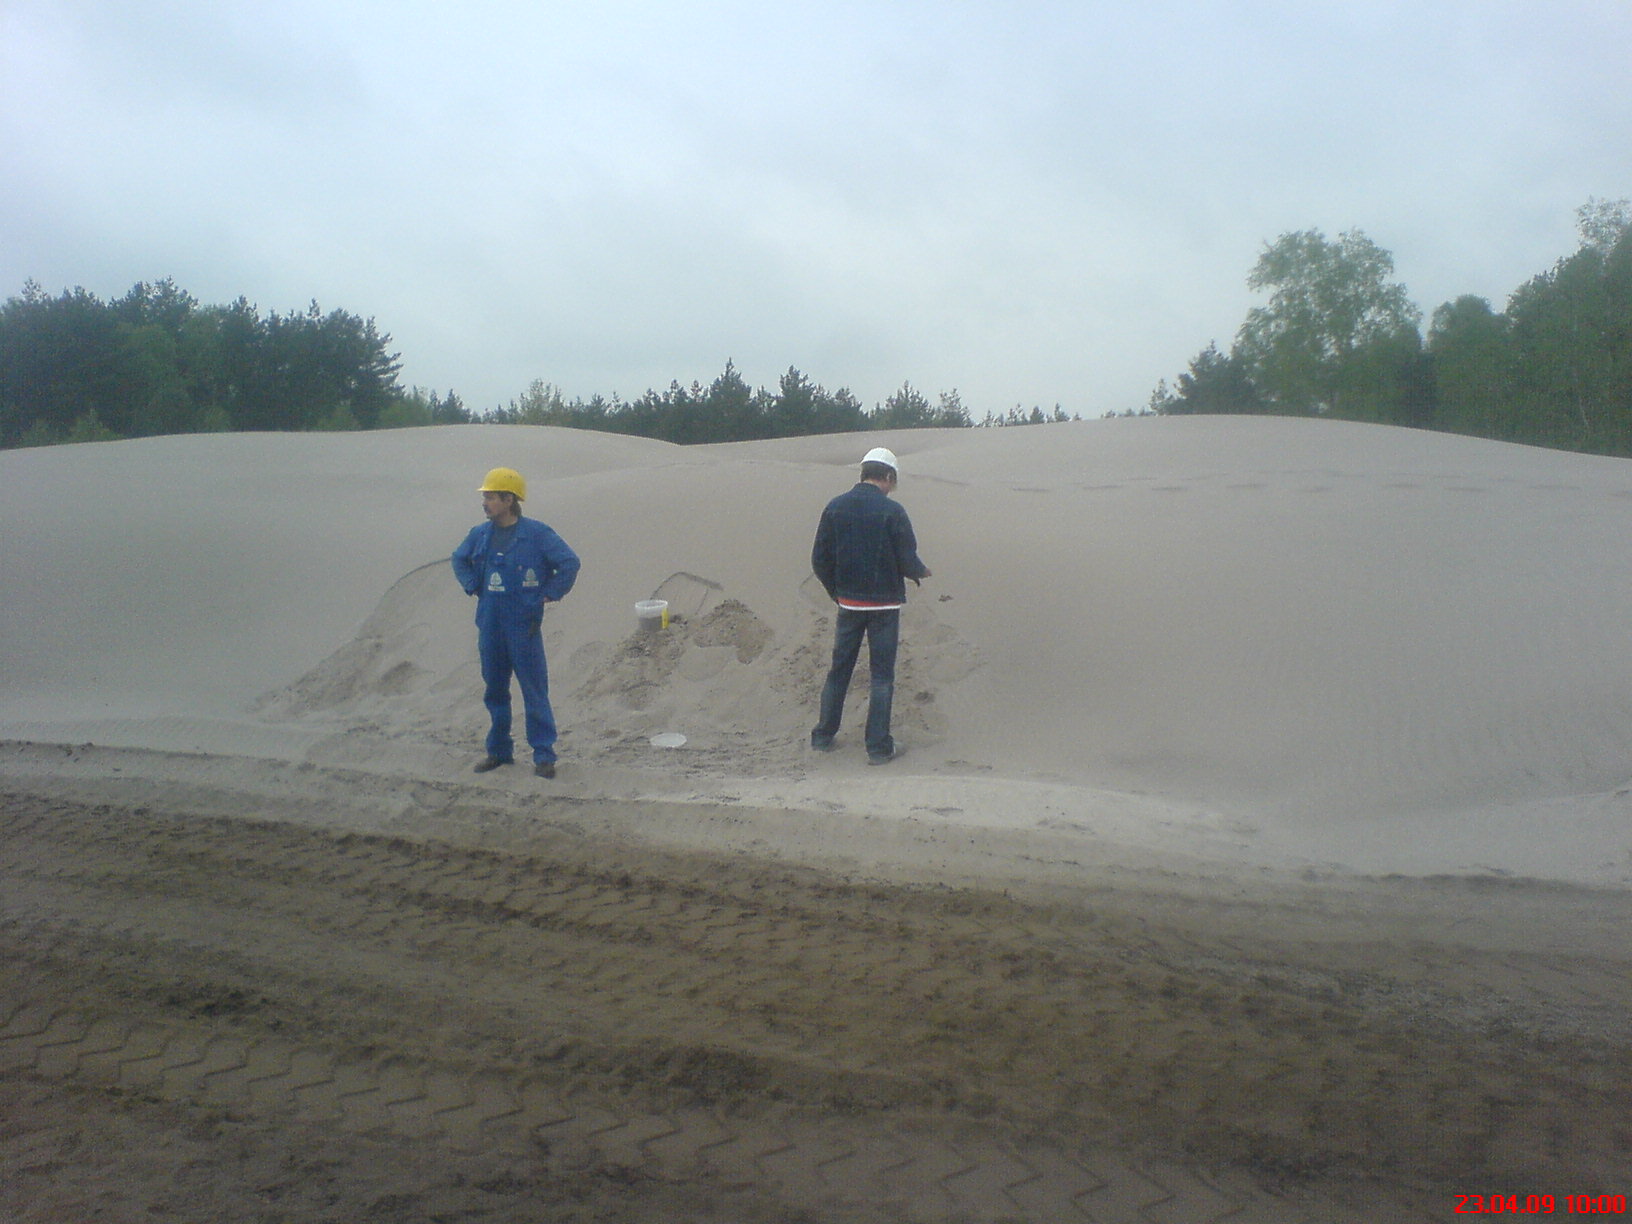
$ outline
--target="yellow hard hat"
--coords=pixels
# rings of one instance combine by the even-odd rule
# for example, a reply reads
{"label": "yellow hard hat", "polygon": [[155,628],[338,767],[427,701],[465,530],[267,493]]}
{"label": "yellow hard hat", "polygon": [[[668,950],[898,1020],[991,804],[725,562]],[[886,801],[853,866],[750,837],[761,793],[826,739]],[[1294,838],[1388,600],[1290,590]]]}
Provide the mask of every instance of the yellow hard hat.
{"label": "yellow hard hat", "polygon": [[518,500],[526,500],[526,481],[515,469],[500,467],[489,471],[478,491],[483,492],[508,492],[514,494]]}

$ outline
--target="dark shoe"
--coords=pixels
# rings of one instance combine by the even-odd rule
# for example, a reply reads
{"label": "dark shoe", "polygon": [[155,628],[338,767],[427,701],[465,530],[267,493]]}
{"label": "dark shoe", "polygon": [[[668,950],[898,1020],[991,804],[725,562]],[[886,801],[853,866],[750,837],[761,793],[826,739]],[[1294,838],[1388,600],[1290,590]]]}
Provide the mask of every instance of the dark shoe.
{"label": "dark shoe", "polygon": [[836,745],[833,739],[820,737],[813,735],[811,741],[811,746],[813,750],[821,752],[831,752],[835,750]]}
{"label": "dark shoe", "polygon": [[556,766],[554,761],[543,761],[535,764],[534,770],[535,776],[548,779],[553,779],[556,775]]}
{"label": "dark shoe", "polygon": [[868,762],[870,766],[885,765],[905,754],[905,749],[900,746],[894,746],[888,753],[880,754],[870,754]]}
{"label": "dark shoe", "polygon": [[473,768],[473,772],[484,773],[511,763],[510,761],[497,758],[493,756],[485,756]]}

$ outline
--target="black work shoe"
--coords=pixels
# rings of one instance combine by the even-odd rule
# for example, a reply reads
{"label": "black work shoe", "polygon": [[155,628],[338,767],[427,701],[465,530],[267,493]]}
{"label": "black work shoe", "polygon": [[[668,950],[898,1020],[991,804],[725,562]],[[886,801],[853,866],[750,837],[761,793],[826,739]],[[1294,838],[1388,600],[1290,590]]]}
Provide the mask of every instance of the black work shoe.
{"label": "black work shoe", "polygon": [[905,749],[899,745],[893,747],[888,753],[878,754],[870,754],[868,762],[870,766],[884,765],[904,755]]}
{"label": "black work shoe", "polygon": [[556,766],[554,762],[550,761],[543,761],[535,764],[534,770],[535,776],[548,779],[553,779],[556,775]]}
{"label": "black work shoe", "polygon": [[473,772],[484,773],[512,762],[492,756],[485,756],[473,768]]}
{"label": "black work shoe", "polygon": [[811,746],[813,750],[821,752],[831,752],[835,751],[836,747],[835,741],[831,738],[825,738],[813,736],[811,740]]}

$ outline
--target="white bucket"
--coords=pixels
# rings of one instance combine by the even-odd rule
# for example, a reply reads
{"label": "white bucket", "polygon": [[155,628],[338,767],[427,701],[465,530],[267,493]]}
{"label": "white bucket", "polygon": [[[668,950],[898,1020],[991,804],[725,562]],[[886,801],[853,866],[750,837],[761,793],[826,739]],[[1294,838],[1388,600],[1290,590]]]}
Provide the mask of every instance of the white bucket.
{"label": "white bucket", "polygon": [[639,601],[635,605],[637,620],[637,628],[640,632],[651,633],[668,627],[668,601],[651,599]]}

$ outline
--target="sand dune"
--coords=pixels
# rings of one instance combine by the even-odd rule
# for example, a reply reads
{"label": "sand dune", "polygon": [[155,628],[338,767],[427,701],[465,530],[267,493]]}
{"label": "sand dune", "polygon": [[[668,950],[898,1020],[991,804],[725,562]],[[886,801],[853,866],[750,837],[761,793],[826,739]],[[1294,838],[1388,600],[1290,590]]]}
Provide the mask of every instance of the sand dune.
{"label": "sand dune", "polygon": [[[694,447],[552,429],[461,427],[364,434],[184,437],[1,453],[0,737],[230,756],[322,760],[426,779],[461,777],[483,731],[469,603],[453,582],[445,557],[480,513],[474,487],[489,465],[514,465],[531,481],[530,513],[554,525],[585,558],[579,587],[545,622],[564,754],[560,794],[719,801],[837,820],[913,821],[1242,865],[1313,865],[1367,871],[1498,871],[1621,886],[1632,879],[1632,662],[1623,630],[1632,599],[1632,463],[1410,431],[1304,419],[1123,419],[996,431],[929,431]],[[807,569],[810,539],[821,504],[850,483],[859,454],[881,440],[902,457],[900,490],[935,576],[912,595],[905,622],[896,727],[910,754],[887,771],[864,769],[853,716],[836,757],[814,759],[804,745],[831,632],[827,608]],[[671,599],[676,622],[655,640],[637,638],[632,604],[657,592]],[[682,750],[652,748],[663,731],[686,735]]]}
{"label": "sand dune", "polygon": [[[18,1218],[429,1218],[762,1221],[1269,1221],[1314,1224],[1445,1218],[1471,1194],[1624,1194],[1632,838],[1632,665],[1624,648],[1632,464],[1321,420],[1136,419],[993,431],[934,431],[694,448],[557,430],[475,427],[348,435],[192,437],[0,453],[0,1109],[0,1215]],[[484,733],[471,603],[453,581],[447,555],[479,516],[476,483],[496,463],[527,473],[530,505],[584,556],[580,584],[544,621],[563,752],[558,778],[470,770]],[[903,456],[901,490],[934,577],[910,595],[898,683],[899,762],[865,766],[859,688],[837,754],[807,748],[832,618],[807,562],[818,511],[881,439]],[[657,594],[675,614],[664,632],[637,633],[634,602]]]}

